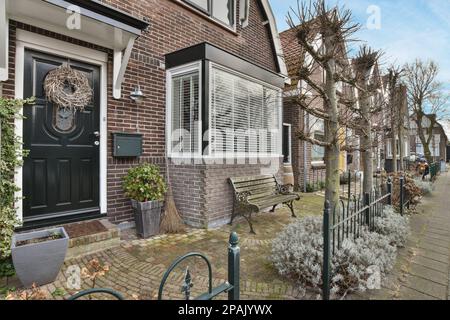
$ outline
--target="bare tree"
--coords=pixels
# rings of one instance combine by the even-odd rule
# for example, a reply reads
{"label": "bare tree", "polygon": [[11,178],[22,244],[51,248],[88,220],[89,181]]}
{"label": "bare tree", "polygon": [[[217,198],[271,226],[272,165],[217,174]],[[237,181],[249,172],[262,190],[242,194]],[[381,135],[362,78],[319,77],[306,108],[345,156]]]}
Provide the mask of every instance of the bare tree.
{"label": "bare tree", "polygon": [[[405,66],[405,81],[408,93],[409,106],[415,123],[417,128],[417,133],[423,146],[425,156],[430,163],[433,161],[430,145],[433,135],[433,129],[439,120],[439,115],[446,114],[448,97],[442,94],[442,84],[436,80],[439,72],[439,66],[433,61],[424,62],[418,59],[416,61]],[[425,127],[424,124],[428,122],[430,124]],[[433,114],[437,116],[428,116]]]}
{"label": "bare tree", "polygon": [[[392,163],[392,169],[394,173],[398,172],[398,146],[402,144],[402,139],[400,135],[399,125],[402,125],[401,120],[401,109],[399,96],[398,92],[398,88],[400,84],[403,70],[395,66],[391,66],[388,71],[388,90],[389,94],[388,99],[388,114],[390,118],[389,129],[391,137]],[[399,140],[399,144],[397,144],[397,137]]]}
{"label": "bare tree", "polygon": [[[290,27],[296,29],[296,39],[304,50],[299,54],[298,73],[301,90],[296,101],[298,106],[308,114],[324,122],[324,139],[316,139],[306,129],[298,133],[299,138],[314,145],[325,148],[326,180],[326,198],[332,207],[336,206],[339,201],[339,183],[340,177],[339,166],[340,154],[346,134],[346,124],[352,121],[346,116],[354,117],[353,112],[348,112],[348,108],[353,108],[354,101],[346,101],[345,97],[339,93],[338,87],[342,87],[344,83],[356,86],[355,80],[349,77],[348,66],[349,62],[346,57],[345,44],[359,28],[359,24],[353,23],[351,11],[336,6],[331,8],[327,7],[324,0],[317,0],[308,2],[298,2],[297,10],[292,10],[287,19]],[[321,81],[316,78],[317,73],[322,75]]]}
{"label": "bare tree", "polygon": [[361,121],[357,124],[359,128],[361,144],[360,145],[360,150],[362,154],[364,176],[363,189],[363,193],[371,193],[373,189],[373,151],[378,141],[372,122],[373,115],[381,111],[385,102],[377,99],[376,95],[380,85],[374,78],[374,72],[382,52],[372,50],[369,46],[362,46],[357,56],[354,60],[354,66],[356,79],[359,89],[358,101],[359,107],[355,113],[361,116]]}

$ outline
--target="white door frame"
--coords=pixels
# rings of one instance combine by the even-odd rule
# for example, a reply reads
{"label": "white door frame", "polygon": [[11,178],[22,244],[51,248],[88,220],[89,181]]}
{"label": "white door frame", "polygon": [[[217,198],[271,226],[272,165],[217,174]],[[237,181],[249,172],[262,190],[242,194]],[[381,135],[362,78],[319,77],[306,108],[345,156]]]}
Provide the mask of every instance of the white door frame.
{"label": "white door frame", "polygon": [[[25,49],[31,49],[54,55],[77,60],[101,67],[100,76],[100,130],[101,134],[100,141],[100,184],[100,206],[101,214],[107,214],[107,67],[108,57],[107,53],[79,46],[62,41],[26,31],[17,29],[16,38],[15,77],[15,95],[17,99],[24,99],[24,69]],[[16,194],[17,202],[16,200],[17,216],[20,221],[23,221],[23,203],[22,199],[23,195],[22,189],[23,185],[23,170],[21,166],[16,171],[14,179],[16,185],[21,189]],[[23,119],[16,119],[15,124],[15,133],[21,140],[23,137]],[[23,109],[19,112],[23,116]]]}

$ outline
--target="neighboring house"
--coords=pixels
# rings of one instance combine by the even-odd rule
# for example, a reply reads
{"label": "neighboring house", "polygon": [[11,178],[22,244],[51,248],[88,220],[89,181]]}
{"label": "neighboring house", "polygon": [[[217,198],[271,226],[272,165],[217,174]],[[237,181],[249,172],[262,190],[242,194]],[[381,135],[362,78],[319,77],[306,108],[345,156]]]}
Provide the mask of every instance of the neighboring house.
{"label": "neighboring house", "polygon": [[[441,126],[442,126],[447,137],[447,139],[450,139],[450,121],[449,119],[445,119],[445,120],[440,121]],[[447,142],[446,152],[446,156],[447,162],[450,162],[450,141]]]}
{"label": "neighboring house", "polygon": [[[109,0],[101,1],[61,0],[2,0],[0,5],[0,81],[3,95],[7,97],[37,97],[36,105],[24,107],[25,120],[17,120],[17,131],[30,153],[15,178],[22,191],[16,195],[23,199],[17,203],[19,216],[27,227],[33,227],[106,216],[115,223],[132,221],[132,209],[122,190],[122,179],[128,169],[141,163],[157,163],[165,172],[166,154],[170,159],[170,173],[176,204],[185,222],[196,227],[213,227],[229,222],[233,205],[232,190],[227,181],[229,177],[281,172],[282,111],[281,92],[287,77],[274,16],[267,0]],[[48,72],[66,63],[87,76],[94,93],[94,101],[82,112],[67,114],[48,102],[43,91],[43,82]],[[142,156],[133,158],[117,157],[113,133],[142,134],[143,144]],[[138,85],[145,98],[137,102],[129,97]]]}
{"label": "neighboring house", "polygon": [[[387,172],[392,172],[393,168],[393,144],[395,141],[397,148],[397,165],[400,170],[400,162],[406,160],[401,158],[401,147],[403,150],[403,154],[405,158],[409,157],[411,149],[409,136],[410,128],[409,114],[407,94],[407,89],[403,84],[395,88],[395,105],[401,109],[396,113],[401,118],[397,121],[401,125],[396,129],[397,133],[394,139],[391,127],[391,121],[392,115],[390,110],[386,111],[384,116],[385,122],[384,126],[386,127],[384,138],[385,142],[384,157],[384,167]],[[383,77],[386,82],[386,94],[389,98],[391,88],[389,86],[387,76]],[[403,144],[401,146],[399,142],[400,141],[399,136],[402,135]]]}
{"label": "neighboring house", "polygon": [[[324,123],[323,121],[305,113],[298,105],[296,101],[300,94],[311,95],[312,103],[314,108],[320,108],[324,105],[322,99],[314,95],[314,92],[308,87],[304,81],[299,79],[300,58],[303,50],[296,37],[296,29],[293,28],[280,33],[280,36],[289,76],[291,83],[285,86],[283,104],[284,115],[284,133],[283,148],[285,157],[284,159],[285,163],[292,165],[294,176],[295,188],[302,191],[306,190],[308,186],[315,185],[319,182],[325,182],[325,148],[300,140],[298,136],[299,132],[309,132],[312,137],[319,140],[324,139]],[[353,160],[347,161],[353,157],[348,157],[347,152],[342,152],[340,159],[340,169],[343,173],[348,169],[352,169]],[[347,97],[352,97],[354,94],[354,90],[341,83],[338,88],[338,93]],[[312,77],[320,84],[324,82],[324,72],[320,67],[315,67]],[[342,128],[342,144],[346,143],[345,138],[350,131],[346,128]],[[321,43],[320,38],[313,45],[320,49]],[[347,61],[346,56],[342,59]]]}
{"label": "neighboring house", "polygon": [[[430,146],[431,155],[434,161],[438,162],[442,160],[447,161],[447,148],[449,139],[443,125],[438,121],[433,128],[433,135],[431,138]],[[417,155],[425,155],[424,147],[420,138],[418,134],[418,130],[417,125],[413,117],[411,117],[410,144],[411,142],[411,153]],[[424,117],[422,121],[422,126],[425,133],[425,137],[428,138],[428,128],[430,128],[431,124],[430,118],[436,118],[436,115],[432,114]]]}

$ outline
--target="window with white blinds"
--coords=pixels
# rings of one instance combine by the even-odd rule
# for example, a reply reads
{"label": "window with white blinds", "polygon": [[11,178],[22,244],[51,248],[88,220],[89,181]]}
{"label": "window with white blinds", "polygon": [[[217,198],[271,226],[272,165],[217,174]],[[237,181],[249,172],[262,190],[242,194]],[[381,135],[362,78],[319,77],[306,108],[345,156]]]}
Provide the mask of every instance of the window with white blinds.
{"label": "window with white blinds", "polygon": [[171,130],[172,128],[171,147],[172,152],[180,155],[201,154],[200,135],[200,130],[199,85],[199,71],[176,76],[172,78]]}
{"label": "window with white blinds", "polygon": [[212,67],[211,75],[210,128],[210,153],[214,156],[278,154],[281,130],[280,121],[280,92],[262,84],[239,76],[216,67]]}

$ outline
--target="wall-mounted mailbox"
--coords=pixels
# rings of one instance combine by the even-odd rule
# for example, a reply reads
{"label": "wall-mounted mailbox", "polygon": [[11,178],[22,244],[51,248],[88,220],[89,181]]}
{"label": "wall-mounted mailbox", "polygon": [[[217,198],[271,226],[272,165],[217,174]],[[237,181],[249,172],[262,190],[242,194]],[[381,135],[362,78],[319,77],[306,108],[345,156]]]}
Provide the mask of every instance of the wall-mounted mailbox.
{"label": "wall-mounted mailbox", "polygon": [[130,158],[135,157],[140,157],[142,154],[142,149],[143,139],[142,134],[132,133],[113,133],[113,156],[116,157]]}

